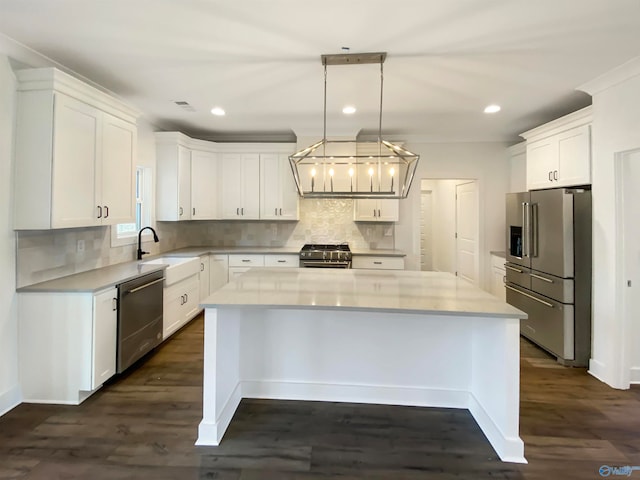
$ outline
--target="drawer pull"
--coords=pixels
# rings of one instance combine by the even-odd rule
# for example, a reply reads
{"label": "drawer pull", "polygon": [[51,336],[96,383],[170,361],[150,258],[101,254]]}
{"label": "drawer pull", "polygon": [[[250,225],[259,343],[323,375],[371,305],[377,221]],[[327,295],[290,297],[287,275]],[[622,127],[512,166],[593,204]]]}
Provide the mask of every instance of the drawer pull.
{"label": "drawer pull", "polygon": [[547,278],[531,273],[530,276],[535,278],[546,282],[549,283],[553,284],[555,282],[552,280]]}
{"label": "drawer pull", "polygon": [[378,265],[380,265],[384,262],[378,261],[374,261],[373,264]]}
{"label": "drawer pull", "polygon": [[510,265],[505,265],[505,269],[506,268],[510,270],[514,271],[518,273],[524,273],[523,270],[514,267],[508,266]]}
{"label": "drawer pull", "polygon": [[245,263],[248,263],[252,261],[249,259],[242,259],[241,261]]}
{"label": "drawer pull", "polygon": [[547,302],[537,298],[518,289],[512,287],[508,285],[505,285],[506,288],[518,293],[529,298],[547,306],[551,308],[554,308],[553,304]]}
{"label": "drawer pull", "polygon": [[277,260],[278,263],[286,263],[286,260]]}

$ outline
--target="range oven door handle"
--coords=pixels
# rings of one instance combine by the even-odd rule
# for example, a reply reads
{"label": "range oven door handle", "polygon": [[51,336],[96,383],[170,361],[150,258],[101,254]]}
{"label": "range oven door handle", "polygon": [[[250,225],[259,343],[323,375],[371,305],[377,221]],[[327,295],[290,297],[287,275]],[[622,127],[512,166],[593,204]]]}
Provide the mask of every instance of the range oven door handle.
{"label": "range oven door handle", "polygon": [[158,279],[127,291],[126,293],[129,294],[137,292],[157,283],[164,281],[164,278],[160,278]]}

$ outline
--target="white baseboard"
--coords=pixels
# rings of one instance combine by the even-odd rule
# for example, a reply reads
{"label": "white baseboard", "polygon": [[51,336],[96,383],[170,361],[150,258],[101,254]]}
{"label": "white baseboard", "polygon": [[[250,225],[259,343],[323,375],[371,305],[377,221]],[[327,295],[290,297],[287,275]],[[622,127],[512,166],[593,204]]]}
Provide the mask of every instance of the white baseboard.
{"label": "white baseboard", "polygon": [[309,383],[303,382],[262,381],[242,381],[242,398],[251,398],[279,399],[298,400],[362,403],[452,408],[468,408],[469,393],[465,391],[410,387],[335,384]]}
{"label": "white baseboard", "polygon": [[640,384],[640,367],[631,367],[630,372],[630,383],[633,384]]}
{"label": "white baseboard", "polygon": [[215,446],[219,445],[222,438],[231,421],[234,414],[240,402],[243,397],[242,392],[242,385],[238,383],[229,397],[217,419],[213,422],[202,420],[198,428],[198,436],[195,445],[200,446]]}
{"label": "white baseboard", "polygon": [[17,406],[22,402],[22,396],[21,391],[19,385],[15,385],[10,389],[1,394],[0,395],[0,417]]}
{"label": "white baseboard", "polygon": [[475,420],[500,458],[503,462],[522,463],[528,463],[524,456],[524,442],[518,437],[507,437],[488,415],[485,410],[472,393],[469,398],[469,410]]}

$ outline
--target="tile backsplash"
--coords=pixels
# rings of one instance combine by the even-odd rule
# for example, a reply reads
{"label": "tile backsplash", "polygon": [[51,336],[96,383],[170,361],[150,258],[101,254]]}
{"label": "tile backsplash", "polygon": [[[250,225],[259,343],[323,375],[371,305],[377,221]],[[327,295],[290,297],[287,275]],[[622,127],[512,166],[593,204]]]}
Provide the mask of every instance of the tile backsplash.
{"label": "tile backsplash", "polygon": [[[394,249],[395,226],[391,223],[357,223],[353,221],[353,199],[300,199],[300,220],[296,222],[228,221],[157,222],[156,228],[160,243],[145,243],[145,249],[155,254],[188,246],[263,246],[300,248],[304,243],[333,243],[348,242],[352,249]],[[109,227],[92,227],[88,228],[17,232],[17,287],[23,286],[105,266],[134,260],[137,246],[133,244],[115,247],[111,247],[111,233]],[[79,241],[84,248],[78,248]]]}

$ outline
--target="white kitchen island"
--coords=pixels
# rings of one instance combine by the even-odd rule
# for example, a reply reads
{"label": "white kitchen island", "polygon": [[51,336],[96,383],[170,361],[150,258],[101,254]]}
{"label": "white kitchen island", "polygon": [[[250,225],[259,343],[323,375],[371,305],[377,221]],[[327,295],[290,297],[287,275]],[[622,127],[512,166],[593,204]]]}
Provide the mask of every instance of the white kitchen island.
{"label": "white kitchen island", "polygon": [[204,379],[203,418],[200,424],[197,445],[218,445],[242,398],[259,398],[368,403],[468,409],[499,456],[504,461],[525,463],[524,446],[519,436],[519,339],[520,321],[526,314],[451,274],[432,272],[276,268],[262,268],[249,271],[205,299]]}

